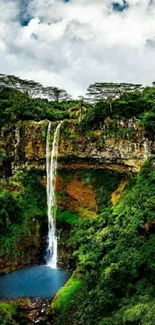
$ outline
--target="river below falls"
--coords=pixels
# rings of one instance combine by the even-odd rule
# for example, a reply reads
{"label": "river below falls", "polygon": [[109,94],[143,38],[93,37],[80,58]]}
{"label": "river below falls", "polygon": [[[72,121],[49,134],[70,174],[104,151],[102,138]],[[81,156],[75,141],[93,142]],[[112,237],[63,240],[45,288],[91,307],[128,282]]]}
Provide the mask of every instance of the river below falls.
{"label": "river below falls", "polygon": [[37,298],[46,299],[50,299],[54,297],[57,292],[67,281],[71,276],[71,272],[62,270],[54,269],[48,266],[44,265],[38,265],[40,266],[35,266],[11,272],[7,274],[0,276],[0,299],[13,299],[23,297]]}

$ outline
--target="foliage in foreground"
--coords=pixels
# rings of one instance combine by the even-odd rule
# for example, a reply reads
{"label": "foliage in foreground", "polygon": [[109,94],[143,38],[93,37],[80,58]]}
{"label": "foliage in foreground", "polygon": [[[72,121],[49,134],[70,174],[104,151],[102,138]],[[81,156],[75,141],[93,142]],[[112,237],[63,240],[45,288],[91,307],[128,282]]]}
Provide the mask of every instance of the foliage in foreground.
{"label": "foliage in foreground", "polygon": [[155,173],[154,160],[146,163],[142,170],[134,181],[126,187],[121,199],[113,209],[107,208],[96,220],[81,220],[78,225],[75,225],[70,242],[71,245],[78,245],[75,254],[78,260],[78,273],[81,277],[82,285],[76,294],[76,298],[70,300],[70,304],[59,304],[59,295],[56,300],[55,305],[56,323],[63,325],[73,324],[82,325],[151,325],[155,324],[155,314],[154,310],[155,296],[154,288],[155,282],[155,235],[153,229],[148,227],[149,223],[147,223],[155,220],[155,212],[154,208],[155,196]]}
{"label": "foliage in foreground", "polygon": [[28,324],[28,320],[27,319],[24,315],[22,311],[15,303],[11,302],[12,303],[5,302],[1,301],[3,302],[0,302],[0,324],[3,325],[26,325]]}

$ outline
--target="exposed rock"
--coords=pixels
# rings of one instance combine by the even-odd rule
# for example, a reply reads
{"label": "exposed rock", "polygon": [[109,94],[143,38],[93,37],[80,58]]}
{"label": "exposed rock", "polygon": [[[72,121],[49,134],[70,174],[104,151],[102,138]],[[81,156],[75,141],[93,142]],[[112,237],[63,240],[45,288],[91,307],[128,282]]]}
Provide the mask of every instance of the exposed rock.
{"label": "exposed rock", "polygon": [[75,178],[72,181],[67,184],[66,188],[66,192],[73,200],[78,202],[80,206],[87,208],[88,208],[91,210],[96,210],[96,202],[94,193],[92,187],[92,185],[85,185],[80,181]]}
{"label": "exposed rock", "polygon": [[[58,206],[61,212],[65,211],[77,214],[77,217],[88,218],[94,218],[97,214],[102,201],[111,200],[114,205],[119,198],[127,182],[124,173],[134,172],[138,172],[141,166],[144,162],[155,150],[155,144],[147,139],[144,135],[143,130],[138,128],[137,120],[133,120],[126,122],[118,121],[119,128],[122,130],[133,127],[133,131],[132,135],[120,136],[115,137],[111,134],[106,133],[109,122],[108,120],[100,129],[89,132],[81,132],[79,125],[76,121],[66,121],[62,123],[60,134],[58,160],[58,174],[56,185]],[[41,185],[46,186],[46,138],[47,128],[49,121],[45,120],[40,122],[28,121],[20,121],[15,125],[10,124],[6,125],[1,129],[0,140],[0,152],[1,156],[0,169],[0,173],[2,177],[10,177],[17,170],[38,170],[43,171],[39,181]],[[0,261],[0,272],[5,272],[29,265],[34,265],[40,263],[44,238],[45,233],[42,233],[41,224],[32,223],[32,231],[29,238],[23,238],[20,248],[21,253],[20,257],[14,258],[8,260],[5,256],[1,256]],[[84,182],[82,178],[78,174],[79,170],[84,171],[94,171],[109,170],[122,175],[110,193],[105,195],[104,180],[100,186],[100,190],[97,194],[97,181]],[[59,267],[74,268],[74,261],[71,248],[65,246],[70,235],[71,226],[64,222],[58,222],[59,249]],[[22,187],[15,185],[14,188],[6,187],[6,191],[25,191]],[[57,122],[53,122],[51,129],[51,145],[53,137]],[[67,179],[62,173],[69,172]]]}
{"label": "exposed rock", "polygon": [[75,270],[76,266],[76,261],[74,256],[73,255],[73,247],[68,247],[67,243],[70,237],[71,226],[66,223],[57,223],[57,227],[59,235],[58,238],[58,268],[60,269],[71,270]]}
{"label": "exposed rock", "polygon": [[[68,210],[73,212],[77,212],[81,217],[85,214],[91,214],[91,216],[96,216],[97,208],[98,210],[96,199],[96,195],[92,185],[90,184],[83,184],[82,180],[78,179],[76,174],[73,174],[73,177],[69,178],[67,183],[64,182],[63,175],[61,179],[59,174],[57,178],[56,186],[56,190],[61,194],[59,195],[57,200],[58,204],[65,210]],[[81,208],[83,212],[81,216]]]}
{"label": "exposed rock", "polygon": [[[80,131],[78,123],[74,121],[64,121],[61,127],[59,147],[59,161],[58,168],[75,169],[82,169],[95,168],[110,169],[122,172],[129,171],[138,172],[141,166],[147,157],[151,155],[151,151],[154,150],[155,144],[144,137],[143,131],[139,129],[135,121],[134,123],[134,133],[130,139],[121,137],[114,137],[111,135],[107,136],[104,132],[104,129],[92,131],[94,135],[93,137],[86,133]],[[46,133],[48,122],[47,120],[39,122],[29,121],[19,122],[13,126],[8,126],[1,131],[1,145],[0,150],[3,151],[3,163],[0,164],[1,173],[4,173],[7,167],[5,161],[5,154],[9,157],[10,167],[13,173],[15,169],[28,168],[37,168],[45,170],[46,142]],[[52,131],[53,135],[57,123],[53,122],[52,125]],[[129,125],[122,126],[120,121],[120,128],[129,127],[131,123],[128,122]]]}
{"label": "exposed rock", "polygon": [[49,299],[43,300],[39,298],[31,300],[31,299],[27,297],[25,298],[21,298],[10,300],[2,300],[5,301],[11,305],[16,305],[18,309],[18,312],[17,317],[15,314],[15,318],[17,318],[17,320],[18,324],[22,323],[29,325],[37,324],[44,325],[53,325],[54,323],[53,317],[51,309],[51,300]]}
{"label": "exposed rock", "polygon": [[121,195],[121,194],[123,191],[128,182],[127,180],[122,180],[117,190],[112,193],[111,200],[112,204],[115,205],[119,199]]}
{"label": "exposed rock", "polygon": [[18,248],[20,253],[19,255],[6,258],[6,256],[1,256],[0,259],[0,274],[8,273],[9,272],[17,269],[22,268],[29,266],[41,264],[43,261],[43,257],[44,239],[43,237],[44,235],[40,228],[37,231],[38,233],[35,232],[35,227],[29,237],[23,237],[22,242],[20,242],[20,244],[19,249],[17,246],[17,250]]}

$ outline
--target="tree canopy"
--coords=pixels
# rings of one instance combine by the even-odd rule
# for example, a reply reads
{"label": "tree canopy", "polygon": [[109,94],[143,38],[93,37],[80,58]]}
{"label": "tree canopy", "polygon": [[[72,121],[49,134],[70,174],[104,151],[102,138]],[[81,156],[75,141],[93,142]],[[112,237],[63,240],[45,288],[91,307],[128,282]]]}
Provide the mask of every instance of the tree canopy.
{"label": "tree canopy", "polygon": [[59,89],[58,87],[44,87],[39,83],[32,80],[28,80],[22,79],[13,75],[8,75],[0,74],[0,86],[2,91],[5,87],[15,89],[28,94],[30,98],[37,98],[35,97],[44,98],[57,102],[61,101],[65,101],[71,99],[71,97],[67,92],[67,91],[63,89]]}
{"label": "tree canopy", "polygon": [[57,102],[57,103],[62,101],[66,101],[71,99],[71,97],[67,92],[66,90],[57,88],[58,87],[45,87],[47,88],[43,88],[43,95],[50,100]]}
{"label": "tree canopy", "polygon": [[9,76],[1,74],[0,77],[0,125],[10,120],[14,122],[18,120],[33,120],[38,121],[42,119],[48,119],[52,121],[67,119],[65,118],[75,119],[79,122],[82,130],[99,128],[103,128],[105,122],[107,118],[110,119],[112,124],[116,124],[116,121],[121,119],[126,120],[133,118],[137,118],[139,121],[139,125],[145,129],[148,136],[151,137],[152,130],[154,130],[155,98],[155,91],[154,82],[152,87],[144,87],[140,84],[124,83],[106,83],[98,82],[89,86],[86,97],[79,97],[79,99],[72,99],[66,90],[54,86],[44,87],[39,83],[29,80],[23,80],[15,76]]}
{"label": "tree canopy", "polygon": [[112,104],[113,100],[120,97],[120,95],[121,95],[127,92],[127,93],[134,92],[138,90],[139,92],[142,88],[142,85],[140,84],[124,83],[116,83],[108,82],[110,83],[104,82],[106,83],[101,82],[97,82],[97,83],[92,84],[88,87],[86,97],[87,100],[92,103],[97,102],[97,101],[106,99],[109,103],[111,110],[112,108]]}

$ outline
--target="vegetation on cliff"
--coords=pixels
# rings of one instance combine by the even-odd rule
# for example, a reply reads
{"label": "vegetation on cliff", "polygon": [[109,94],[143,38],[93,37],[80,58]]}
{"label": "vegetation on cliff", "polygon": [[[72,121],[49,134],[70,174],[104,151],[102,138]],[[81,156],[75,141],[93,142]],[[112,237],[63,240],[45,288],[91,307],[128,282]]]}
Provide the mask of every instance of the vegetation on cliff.
{"label": "vegetation on cliff", "polygon": [[[78,262],[78,271],[76,271],[74,276],[78,281],[82,281],[82,285],[79,290],[75,289],[75,294],[73,293],[74,289],[74,280],[73,287],[69,289],[72,293],[71,300],[67,285],[54,301],[53,306],[56,316],[56,323],[62,325],[73,324],[102,325],[119,324],[130,325],[150,325],[155,323],[154,305],[155,301],[154,288],[154,270],[155,260],[154,256],[155,244],[155,230],[154,226],[155,220],[154,204],[155,182],[155,177],[154,158],[145,164],[137,177],[133,178],[127,186],[122,194],[121,198],[113,208],[105,208],[97,219],[89,220],[80,220],[75,226],[70,239],[70,244],[77,247],[75,252]],[[62,296],[68,297],[70,301],[63,305],[61,304]]]}
{"label": "vegetation on cliff", "polygon": [[15,89],[5,88],[0,92],[0,115],[1,127],[5,123],[9,121],[14,122],[21,120],[31,120],[38,121],[46,119],[53,120],[51,121],[61,120],[69,117],[67,110],[73,105],[72,101],[64,101],[60,103],[56,101],[48,101],[47,99],[37,98],[32,98],[27,94]]}
{"label": "vegetation on cliff", "polygon": [[[122,93],[119,98],[115,98],[112,103],[112,107],[110,108],[107,100],[103,98],[96,102],[96,104],[89,109],[83,117],[80,123],[83,130],[92,128],[91,129],[103,127],[103,125],[108,116],[109,119],[108,129],[115,134],[119,131],[117,125],[117,121],[123,120],[124,121],[134,118],[138,119],[139,126],[143,126],[146,131],[146,135],[149,135],[151,138],[151,133],[155,131],[155,88],[153,87],[147,87],[142,90],[126,93]],[[130,132],[130,130],[127,131]]]}
{"label": "vegetation on cliff", "polygon": [[[44,186],[40,183],[42,172],[32,171],[26,172],[18,172],[8,179],[2,179],[0,185],[0,255],[3,260],[4,257],[6,271],[18,267],[18,266],[36,264],[41,257],[42,249],[43,251],[42,243],[46,230],[46,195]],[[25,252],[25,256],[23,255],[23,251]],[[5,271],[5,269],[0,271]]]}
{"label": "vegetation on cliff", "polygon": [[[65,250],[63,259],[61,251],[62,266],[75,265],[75,260],[71,260],[71,264],[65,264],[64,260],[71,259],[70,255],[74,249],[74,255],[77,264],[77,268],[68,284],[57,295],[52,305],[57,325],[153,325],[155,321],[154,305],[155,301],[154,289],[155,267],[154,251],[155,247],[155,214],[154,210],[155,190],[155,162],[153,157],[145,163],[138,175],[129,174],[125,175],[120,165],[118,172],[103,170],[89,170],[89,163],[87,170],[66,171],[62,170],[58,172],[57,198],[59,206],[57,213],[57,221],[59,225],[58,234],[61,243],[58,249]],[[0,149],[0,153],[4,167],[9,163],[9,172],[3,172],[6,168],[2,168],[2,177],[0,184],[0,256],[3,267],[0,271],[5,272],[23,266],[38,263],[41,257],[44,239],[47,228],[46,194],[44,178],[45,172],[40,169],[27,169],[10,172],[12,153],[17,155],[17,164],[26,160],[34,162],[35,153],[32,148],[37,144],[39,159],[44,160],[44,148],[46,137],[46,125],[34,132],[33,137],[29,142],[25,135],[30,136],[25,130],[30,127],[31,122],[24,122],[30,120],[38,121],[45,119],[53,121],[64,120],[61,137],[63,148],[68,147],[68,138],[75,151],[79,146],[84,158],[89,150],[95,148],[94,158],[98,150],[104,151],[105,137],[128,139],[137,139],[133,144],[140,145],[135,134],[141,132],[141,139],[154,140],[155,122],[155,88],[136,85],[128,91],[129,85],[106,84],[106,89],[100,84],[100,96],[93,91],[94,99],[71,100],[63,91],[58,99],[59,89],[46,89],[49,98],[40,97],[32,94],[34,90],[38,91],[38,84],[24,85],[24,89],[13,87],[9,84],[1,86],[0,93],[0,118],[2,130],[2,138],[7,133],[11,134],[11,126],[8,132],[8,125],[18,125],[18,131],[23,134],[19,137],[21,148],[20,153],[13,151],[9,143]],[[0,306],[0,319],[6,319],[5,324],[16,325],[16,320],[8,306]],[[73,159],[68,148],[68,155],[64,164]],[[72,120],[74,127],[70,127],[68,119]],[[115,163],[115,152],[113,156],[113,166]],[[37,132],[41,133],[38,141]],[[70,252],[66,259],[66,251]],[[60,236],[65,233],[64,238]],[[4,259],[6,264],[4,269]]]}
{"label": "vegetation on cliff", "polygon": [[80,121],[81,130],[86,130],[103,128],[106,120],[109,119],[108,128],[111,131],[115,133],[119,132],[116,121],[121,120],[128,120],[132,118],[137,118],[139,121],[139,126],[145,127],[146,133],[147,135],[151,135],[152,130],[154,133],[155,113],[155,87],[142,87],[141,85],[137,85],[125,83],[96,83],[88,87],[86,98],[72,99],[65,90],[54,87],[44,87],[38,83],[31,81],[23,80],[14,76],[10,76],[0,75],[0,118],[1,122],[0,126],[9,121],[14,122],[21,120],[31,120],[38,121],[46,119],[53,121],[68,119],[74,119]]}
{"label": "vegetation on cliff", "polygon": [[28,319],[24,313],[22,309],[17,302],[9,302],[3,301],[1,302],[0,303],[0,324],[3,325],[27,325],[28,323]]}
{"label": "vegetation on cliff", "polygon": [[97,219],[91,220],[81,220],[76,225],[70,239],[70,244],[77,247],[75,254],[78,260],[78,272],[73,276],[82,281],[82,285],[67,305],[62,306],[61,301],[61,294],[67,296],[68,287],[56,298],[53,307],[56,314],[57,324],[85,324],[89,325],[93,324],[108,325],[112,324],[139,325],[143,325],[154,324],[155,320],[154,307],[155,300],[154,291],[154,269],[155,261],[154,257],[155,241],[154,235],[155,231],[154,225],[155,215],[154,209],[155,175],[154,160],[147,162],[137,177],[134,178],[127,186],[120,200],[112,209],[104,209]]}

